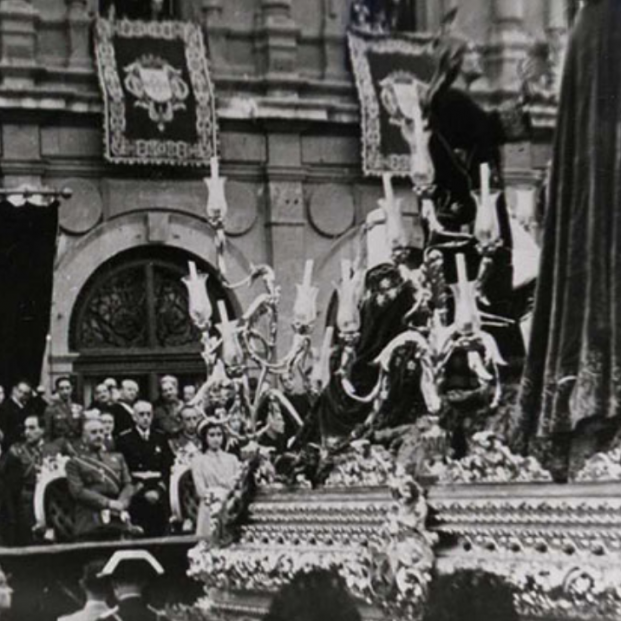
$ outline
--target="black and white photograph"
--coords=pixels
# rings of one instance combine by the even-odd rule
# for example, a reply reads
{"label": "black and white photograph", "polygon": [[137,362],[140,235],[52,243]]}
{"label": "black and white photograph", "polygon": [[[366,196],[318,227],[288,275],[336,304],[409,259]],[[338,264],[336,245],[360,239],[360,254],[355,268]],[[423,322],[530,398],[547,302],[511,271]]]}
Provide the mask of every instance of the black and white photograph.
{"label": "black and white photograph", "polygon": [[621,0],[0,0],[0,621],[620,621],[621,617]]}

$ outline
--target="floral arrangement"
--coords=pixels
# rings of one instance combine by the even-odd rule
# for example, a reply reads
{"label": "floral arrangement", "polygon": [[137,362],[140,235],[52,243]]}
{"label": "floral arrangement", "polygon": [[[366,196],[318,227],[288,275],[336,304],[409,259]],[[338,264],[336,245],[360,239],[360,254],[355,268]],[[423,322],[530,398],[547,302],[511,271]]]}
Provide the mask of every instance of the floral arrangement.
{"label": "floral arrangement", "polygon": [[[211,590],[235,591],[276,591],[290,581],[295,574],[316,569],[334,570],[339,573],[354,596],[370,605],[384,609],[391,618],[406,621],[417,621],[421,618],[434,564],[433,546],[436,542],[435,536],[427,531],[425,525],[427,510],[422,491],[412,478],[403,473],[393,471],[393,475],[386,481],[392,490],[394,501],[383,525],[364,544],[338,545],[314,545],[308,541],[294,541],[286,535],[279,543],[268,546],[252,546],[236,545],[225,548],[214,548],[204,541],[189,552],[190,566],[189,575],[203,583],[208,594]],[[206,613],[211,601],[205,598],[200,605]]]}
{"label": "floral arrangement", "polygon": [[439,484],[490,483],[516,483],[551,482],[552,478],[550,473],[542,468],[538,461],[533,456],[525,457],[514,454],[493,432],[479,432],[472,437],[469,454],[461,460],[448,460],[446,467],[439,477]]}
{"label": "floral arrangement", "polygon": [[576,482],[582,482],[611,481],[617,481],[621,480],[621,446],[607,453],[599,453],[588,459],[581,471],[576,476]]}

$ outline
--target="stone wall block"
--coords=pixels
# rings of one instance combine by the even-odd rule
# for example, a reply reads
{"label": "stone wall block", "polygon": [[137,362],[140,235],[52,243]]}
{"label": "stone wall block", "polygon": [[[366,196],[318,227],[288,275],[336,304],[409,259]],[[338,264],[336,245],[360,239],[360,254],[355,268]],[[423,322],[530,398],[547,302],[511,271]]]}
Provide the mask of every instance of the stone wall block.
{"label": "stone wall block", "polygon": [[27,0],[0,0],[0,59],[2,84],[11,87],[28,87],[34,85],[34,74],[37,68],[36,50],[37,40],[36,22],[38,18],[38,12]]}
{"label": "stone wall block", "polygon": [[90,49],[90,33],[92,20],[88,13],[87,3],[86,0],[68,0],[67,13],[67,22],[70,50],[68,62],[69,67],[78,69],[83,68],[85,69],[93,66],[93,59]]}

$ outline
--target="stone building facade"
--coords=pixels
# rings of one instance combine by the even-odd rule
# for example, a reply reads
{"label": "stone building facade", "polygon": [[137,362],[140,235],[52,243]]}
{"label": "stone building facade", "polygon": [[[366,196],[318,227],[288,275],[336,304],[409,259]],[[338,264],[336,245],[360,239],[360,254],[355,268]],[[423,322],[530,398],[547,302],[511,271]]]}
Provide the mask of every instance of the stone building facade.
{"label": "stone building facade", "polygon": [[[88,390],[100,377],[135,375],[146,392],[153,392],[157,373],[174,372],[188,380],[202,377],[202,362],[183,312],[183,287],[179,280],[191,258],[206,270],[214,270],[214,235],[205,219],[207,170],[110,166],[102,157],[102,102],[93,61],[92,29],[96,0],[0,0],[0,106],[2,110],[0,157],[5,188],[29,182],[72,188],[74,196],[62,205],[48,361],[50,378],[69,372],[78,375],[80,387]],[[357,228],[382,194],[379,180],[363,178],[361,173],[358,104],[348,63],[345,36],[348,14],[348,0],[178,0],[178,15],[204,24],[217,96],[222,173],[227,179],[230,278],[243,276],[251,263],[271,262],[282,286],[282,347],[286,346],[295,283],[300,281],[306,257],[315,259],[315,278],[320,287],[319,308],[327,308],[342,257],[353,254]],[[459,0],[462,30],[483,46],[487,77],[474,84],[482,101],[492,105],[517,92],[517,68],[531,42],[564,35],[568,12],[565,0]],[[510,187],[536,187],[546,164],[554,119],[554,107],[543,105],[535,111],[535,140],[510,147],[505,152],[506,176]],[[434,32],[451,0],[420,0],[417,8],[421,32]],[[231,309],[242,309],[256,292],[241,288],[229,299]],[[408,196],[405,205],[414,222],[417,207]]]}

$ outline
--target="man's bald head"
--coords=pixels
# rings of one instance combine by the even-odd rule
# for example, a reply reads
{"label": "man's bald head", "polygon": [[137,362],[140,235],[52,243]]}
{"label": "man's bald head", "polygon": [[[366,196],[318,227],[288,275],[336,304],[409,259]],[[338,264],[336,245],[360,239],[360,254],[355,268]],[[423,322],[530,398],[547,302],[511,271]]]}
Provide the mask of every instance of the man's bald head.
{"label": "man's bald head", "polygon": [[138,397],[139,391],[139,386],[134,380],[126,379],[121,382],[121,397],[126,403],[131,404],[135,402]]}

